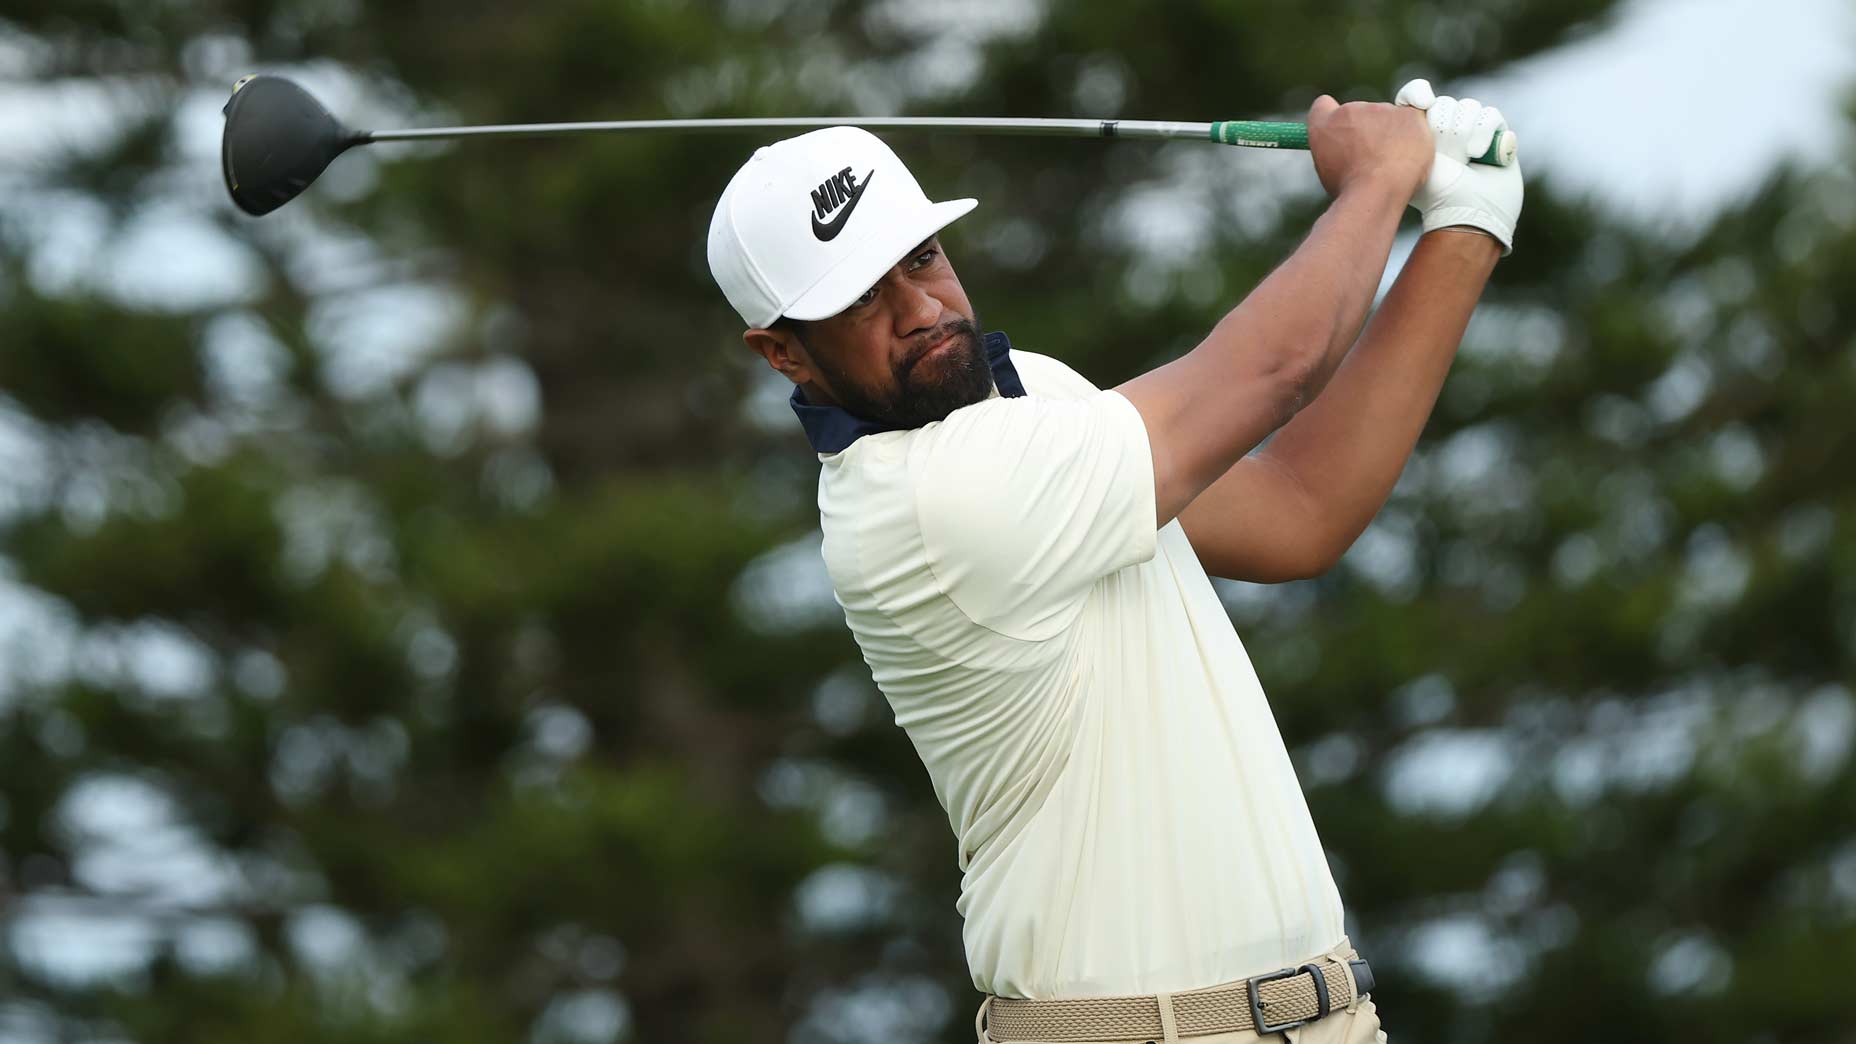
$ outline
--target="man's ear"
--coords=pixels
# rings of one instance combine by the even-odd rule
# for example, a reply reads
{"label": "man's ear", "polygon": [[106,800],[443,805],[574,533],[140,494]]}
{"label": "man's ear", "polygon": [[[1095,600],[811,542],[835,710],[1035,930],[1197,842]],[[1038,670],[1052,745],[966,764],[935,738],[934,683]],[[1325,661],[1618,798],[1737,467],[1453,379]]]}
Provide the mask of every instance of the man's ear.
{"label": "man's ear", "polygon": [[752,328],[744,332],[743,339],[747,346],[765,359],[769,366],[798,386],[815,380],[815,372],[808,354],[795,334],[786,330],[761,328]]}

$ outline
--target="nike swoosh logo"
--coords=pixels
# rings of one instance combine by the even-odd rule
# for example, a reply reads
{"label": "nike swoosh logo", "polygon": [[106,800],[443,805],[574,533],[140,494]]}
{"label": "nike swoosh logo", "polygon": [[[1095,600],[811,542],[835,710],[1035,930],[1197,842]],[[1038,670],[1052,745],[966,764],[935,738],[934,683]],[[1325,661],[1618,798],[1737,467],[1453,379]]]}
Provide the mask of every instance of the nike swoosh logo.
{"label": "nike swoosh logo", "polygon": [[815,214],[811,219],[813,232],[816,238],[823,242],[830,242],[842,231],[849,217],[858,204],[869,185],[874,173],[874,167],[864,178],[853,193],[847,199],[839,213],[829,223],[821,223]]}

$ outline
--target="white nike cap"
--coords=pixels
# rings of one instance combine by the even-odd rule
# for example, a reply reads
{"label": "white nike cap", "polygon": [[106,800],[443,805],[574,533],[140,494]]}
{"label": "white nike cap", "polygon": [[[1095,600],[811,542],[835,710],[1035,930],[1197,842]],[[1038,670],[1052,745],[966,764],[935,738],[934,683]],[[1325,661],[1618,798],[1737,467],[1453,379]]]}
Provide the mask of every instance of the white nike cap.
{"label": "white nike cap", "polygon": [[764,328],[783,315],[798,320],[826,319],[850,305],[915,247],[978,205],[974,198],[932,203],[895,153],[875,135],[855,127],[831,127],[760,147],[730,180],[713,213],[706,251],[712,274],[733,307],[751,328]]}

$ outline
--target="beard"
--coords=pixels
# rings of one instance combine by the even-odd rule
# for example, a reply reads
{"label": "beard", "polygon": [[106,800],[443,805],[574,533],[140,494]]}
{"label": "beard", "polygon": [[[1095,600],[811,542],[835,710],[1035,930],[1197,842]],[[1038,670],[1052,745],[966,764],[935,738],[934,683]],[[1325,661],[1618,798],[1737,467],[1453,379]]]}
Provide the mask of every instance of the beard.
{"label": "beard", "polygon": [[[942,419],[955,410],[984,400],[991,394],[994,379],[974,321],[958,316],[917,339],[910,352],[892,366],[894,381],[891,389],[875,389],[858,386],[849,377],[815,356],[815,361],[841,406],[856,416],[899,429],[912,429]],[[926,358],[929,348],[945,337],[948,342],[931,358]]]}

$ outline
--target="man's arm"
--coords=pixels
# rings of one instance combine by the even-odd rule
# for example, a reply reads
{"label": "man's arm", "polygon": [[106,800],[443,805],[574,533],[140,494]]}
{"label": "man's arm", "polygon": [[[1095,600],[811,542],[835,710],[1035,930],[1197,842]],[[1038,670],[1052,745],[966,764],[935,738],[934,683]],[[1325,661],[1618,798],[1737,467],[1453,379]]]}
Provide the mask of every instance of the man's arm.
{"label": "man's arm", "polygon": [[1432,163],[1433,143],[1422,116],[1412,109],[1359,103],[1340,106],[1324,95],[1309,111],[1310,146],[1317,172],[1334,201],[1301,246],[1213,329],[1192,352],[1116,388],[1139,412],[1147,432],[1153,463],[1157,523],[1170,522],[1249,451],[1321,392],[1357,334],[1381,277],[1399,218]]}
{"label": "man's arm", "polygon": [[1359,342],[1317,400],[1289,422],[1263,450],[1236,463],[1186,508],[1179,517],[1202,564],[1211,575],[1261,582],[1277,582],[1316,575],[1331,567],[1359,536],[1388,497],[1432,409],[1468,321],[1502,249],[1498,241],[1478,232],[1453,230],[1424,234]]}

